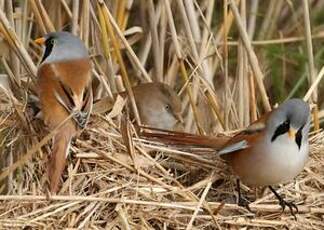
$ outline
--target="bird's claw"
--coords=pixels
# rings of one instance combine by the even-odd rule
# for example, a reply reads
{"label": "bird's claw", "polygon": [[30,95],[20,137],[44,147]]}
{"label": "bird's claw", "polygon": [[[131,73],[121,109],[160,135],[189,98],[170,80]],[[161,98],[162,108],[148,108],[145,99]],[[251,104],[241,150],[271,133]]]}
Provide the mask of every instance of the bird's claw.
{"label": "bird's claw", "polygon": [[[295,214],[298,213],[298,208],[296,204],[295,203],[286,201],[282,198],[283,199],[280,199],[279,205],[282,207],[282,211],[283,213],[286,207],[286,205],[289,209],[291,214],[295,219],[296,221],[297,219],[297,218]],[[294,211],[295,208],[295,213]]]}
{"label": "bird's claw", "polygon": [[252,213],[252,211],[249,206],[249,204],[250,202],[242,198],[241,197],[238,201],[238,206],[244,207],[246,209],[250,212]]}

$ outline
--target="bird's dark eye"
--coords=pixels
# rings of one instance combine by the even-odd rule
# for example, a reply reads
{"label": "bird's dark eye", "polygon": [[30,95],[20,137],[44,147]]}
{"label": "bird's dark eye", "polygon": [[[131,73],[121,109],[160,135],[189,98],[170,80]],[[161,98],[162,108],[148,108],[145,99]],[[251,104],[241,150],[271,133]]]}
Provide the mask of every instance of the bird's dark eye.
{"label": "bird's dark eye", "polygon": [[170,105],[166,105],[165,108],[168,112],[170,109]]}
{"label": "bird's dark eye", "polygon": [[271,143],[272,142],[279,136],[284,134],[288,132],[290,127],[290,121],[288,120],[284,121],[283,123],[278,126],[273,135],[271,139]]}
{"label": "bird's dark eye", "polygon": [[45,44],[46,47],[51,46],[53,46],[55,43],[55,39],[52,37],[50,37],[46,39]]}

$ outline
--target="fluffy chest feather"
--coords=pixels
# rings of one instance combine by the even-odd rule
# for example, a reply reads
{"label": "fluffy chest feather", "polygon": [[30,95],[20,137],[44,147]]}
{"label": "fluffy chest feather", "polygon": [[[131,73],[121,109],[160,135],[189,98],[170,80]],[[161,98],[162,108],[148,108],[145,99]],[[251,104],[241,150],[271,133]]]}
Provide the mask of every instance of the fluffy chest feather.
{"label": "fluffy chest feather", "polygon": [[239,153],[232,159],[231,164],[236,174],[240,177],[242,181],[250,185],[261,186],[271,185],[285,182],[291,180],[301,172],[306,162],[308,155],[308,142],[304,141],[299,149],[296,143],[285,134],[281,136],[273,142],[269,141],[261,142],[257,143],[249,148]]}

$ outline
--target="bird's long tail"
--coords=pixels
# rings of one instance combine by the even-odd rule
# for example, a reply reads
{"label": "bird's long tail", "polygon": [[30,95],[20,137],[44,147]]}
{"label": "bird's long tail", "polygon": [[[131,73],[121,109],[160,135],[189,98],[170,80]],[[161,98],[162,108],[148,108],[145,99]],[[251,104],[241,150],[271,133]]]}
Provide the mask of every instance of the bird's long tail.
{"label": "bird's long tail", "polygon": [[53,142],[53,149],[48,164],[48,174],[50,185],[50,191],[51,193],[55,193],[59,190],[60,179],[65,167],[66,158],[69,150],[72,137],[71,133],[65,130],[58,132],[54,137]]}

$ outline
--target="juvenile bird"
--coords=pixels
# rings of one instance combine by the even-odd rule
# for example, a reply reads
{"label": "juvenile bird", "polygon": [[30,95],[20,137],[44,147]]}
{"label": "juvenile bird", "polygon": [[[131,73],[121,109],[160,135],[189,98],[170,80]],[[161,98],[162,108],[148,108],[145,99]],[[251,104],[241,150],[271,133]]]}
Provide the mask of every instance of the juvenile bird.
{"label": "juvenile bird", "polygon": [[[182,130],[183,119],[181,114],[182,108],[180,99],[174,91],[168,85],[161,83],[145,83],[136,86],[132,88],[134,95],[140,118],[143,125],[145,125],[156,128],[170,130]],[[94,112],[102,113],[108,110],[111,106],[111,100],[108,98],[103,98],[94,104]],[[127,97],[127,92],[118,93],[123,97]]]}
{"label": "juvenile bird", "polygon": [[66,158],[68,154],[71,140],[76,134],[86,126],[92,107],[93,99],[91,85],[91,64],[87,49],[79,38],[67,32],[53,32],[35,40],[36,43],[45,45],[45,49],[37,74],[37,88],[44,122],[52,131],[64,122],[53,138],[52,152],[48,164],[48,172],[51,193],[56,193],[59,188],[60,178],[64,170]]}
{"label": "juvenile bird", "polygon": [[[309,105],[300,99],[290,99],[281,104],[278,108],[267,114],[252,124],[245,130],[236,135],[225,144],[218,153],[221,157],[225,159],[242,182],[252,186],[268,186],[270,190],[274,193],[284,211],[285,207],[288,206],[292,215],[296,218],[293,208],[298,212],[297,206],[292,202],[287,202],[276,192],[272,186],[278,184],[290,181],[300,173],[303,169],[308,157],[309,148],[308,137],[311,117]],[[240,192],[240,181],[237,179],[237,187],[239,195],[239,204],[248,207],[246,202],[242,198]]]}

